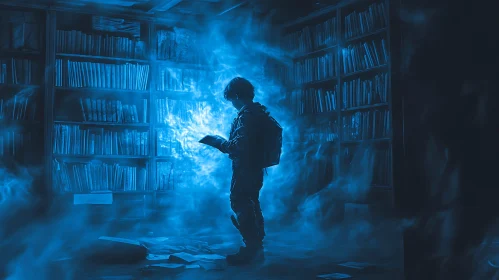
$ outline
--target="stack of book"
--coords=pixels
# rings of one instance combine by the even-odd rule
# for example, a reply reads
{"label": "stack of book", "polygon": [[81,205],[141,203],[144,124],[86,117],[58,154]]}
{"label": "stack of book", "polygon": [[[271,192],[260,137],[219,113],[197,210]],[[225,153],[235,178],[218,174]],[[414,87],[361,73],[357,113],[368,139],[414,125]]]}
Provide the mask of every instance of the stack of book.
{"label": "stack of book", "polygon": [[337,41],[336,30],[337,32],[337,21],[336,17],[332,17],[322,22],[311,26],[306,26],[299,30],[291,33],[284,36],[282,43],[284,49],[296,54],[299,55],[329,46],[334,45]]}
{"label": "stack of book", "polygon": [[12,84],[31,85],[36,85],[40,84],[41,79],[40,78],[41,75],[39,62],[27,59],[18,59],[12,58],[7,60],[5,59],[0,60],[0,83]]}
{"label": "stack of book", "polygon": [[11,131],[0,131],[0,156],[4,156],[7,155],[17,157],[21,157],[29,153],[26,149],[30,147],[35,143],[32,143],[32,137],[31,133],[27,132]]}
{"label": "stack of book", "polygon": [[55,82],[57,87],[98,88],[105,88],[127,90],[146,91],[149,78],[149,65],[133,64],[129,63],[123,64],[111,64],[75,61],[56,59],[56,80]]}
{"label": "stack of book", "polygon": [[343,58],[343,73],[346,74],[365,70],[384,65],[388,62],[388,51],[387,53],[385,38],[380,40],[376,40],[354,44],[347,47],[342,50]]}
{"label": "stack of book", "polygon": [[337,86],[335,89],[331,90],[309,88],[304,91],[300,101],[301,105],[300,111],[297,113],[302,114],[312,114],[328,112],[336,111],[336,102],[337,98],[336,92]]}
{"label": "stack of book", "polygon": [[199,63],[200,59],[199,51],[198,51],[193,48],[198,47],[197,40],[197,35],[193,32],[185,29],[175,28],[175,30],[157,30],[157,51],[158,53],[157,58],[160,60],[169,60],[178,62]]}
{"label": "stack of book", "polygon": [[342,109],[376,104],[388,102],[388,90],[389,84],[388,73],[376,74],[373,78],[364,79],[366,78],[359,78],[344,82],[342,89]]}
{"label": "stack of book", "polygon": [[110,100],[94,98],[79,98],[83,119],[84,121],[93,122],[129,123],[147,123],[147,99],[143,99],[142,106],[142,110],[138,112],[136,104],[124,104],[119,100]]}
{"label": "stack of book", "polygon": [[352,114],[343,116],[342,118],[343,128],[343,140],[347,141],[364,140],[390,137],[391,126],[390,113],[388,110],[371,110],[366,112],[356,112]]}
{"label": "stack of book", "polygon": [[148,190],[147,181],[147,168],[134,166],[122,165],[116,163],[110,164],[97,161],[93,161],[88,163],[70,162],[60,162],[54,158],[53,163],[54,184],[60,191],[67,192],[80,192],[103,191],[143,191]]}
{"label": "stack of book", "polygon": [[149,145],[149,133],[136,130],[125,129],[122,131],[114,131],[102,128],[82,128],[78,125],[66,125],[56,124],[54,127],[54,134],[53,153],[64,155],[117,155],[140,156],[144,156],[148,155]]}
{"label": "stack of book", "polygon": [[146,57],[145,48],[145,42],[119,36],[115,36],[107,34],[103,35],[99,34],[88,34],[81,31],[73,30],[69,31],[57,30],[56,39],[56,49],[57,53],[80,54],[94,56],[103,56],[138,59],[143,59]]}
{"label": "stack of book", "polygon": [[350,38],[359,36],[363,35],[367,33],[371,33],[386,27],[388,19],[385,8],[384,1],[379,3],[374,3],[368,6],[366,10],[360,11],[355,11],[345,16],[344,25],[345,38]]}
{"label": "stack of book", "polygon": [[199,90],[198,85],[204,81],[208,77],[208,72],[204,70],[187,69],[175,68],[160,68],[158,74],[159,76],[157,80],[157,91],[175,91],[194,92]]}
{"label": "stack of book", "polygon": [[158,162],[157,165],[157,173],[156,171],[157,176],[156,180],[157,190],[161,190],[161,191],[174,189],[175,183],[175,173],[174,166],[172,162]]}
{"label": "stack of book", "polygon": [[309,130],[306,134],[306,140],[311,141],[318,143],[332,142],[333,141],[337,139],[338,139],[338,125],[337,120],[333,120],[335,121],[329,121],[325,123],[323,123],[314,128]]}
{"label": "stack of book", "polygon": [[33,121],[36,120],[36,105],[37,105],[35,96],[30,95],[24,96],[18,96],[16,95],[12,98],[7,99],[0,97],[0,120],[29,120]]}

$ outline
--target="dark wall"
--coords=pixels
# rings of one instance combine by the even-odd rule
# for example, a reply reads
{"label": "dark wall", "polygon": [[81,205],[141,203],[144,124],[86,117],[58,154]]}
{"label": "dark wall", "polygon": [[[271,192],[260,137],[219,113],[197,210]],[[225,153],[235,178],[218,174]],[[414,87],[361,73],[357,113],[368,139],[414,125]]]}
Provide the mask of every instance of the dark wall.
{"label": "dark wall", "polygon": [[[493,76],[497,74],[499,45],[497,36],[491,36],[499,23],[492,7],[487,1],[419,1],[407,0],[403,3],[406,19],[402,19],[405,47],[412,49],[401,51],[407,55],[411,54],[410,62],[399,79],[399,85],[404,97],[404,130],[405,134],[404,187],[399,197],[399,206],[405,217],[415,218],[416,225],[405,233],[405,258],[407,279],[471,279],[472,275],[477,273],[472,264],[473,255],[471,249],[482,241],[489,227],[498,216],[497,200],[499,189],[495,187],[499,160],[499,125],[498,80]],[[410,20],[409,14],[418,12],[426,13],[426,17],[416,16]],[[454,219],[448,224],[443,224],[445,217]],[[443,220],[436,219],[440,213]]]}

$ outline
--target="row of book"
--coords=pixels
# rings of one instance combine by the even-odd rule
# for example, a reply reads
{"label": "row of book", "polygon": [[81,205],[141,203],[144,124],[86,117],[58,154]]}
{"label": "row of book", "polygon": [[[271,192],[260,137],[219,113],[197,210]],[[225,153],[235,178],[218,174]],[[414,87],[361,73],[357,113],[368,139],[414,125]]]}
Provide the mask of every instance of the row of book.
{"label": "row of book", "polygon": [[388,61],[388,54],[385,39],[377,40],[350,45],[342,50],[343,58],[343,73],[346,74],[359,71],[370,69],[379,66],[385,65]]}
{"label": "row of book", "polygon": [[305,90],[294,90],[292,93],[292,106],[298,115],[322,113],[335,111],[337,107],[337,85],[334,89],[330,90],[323,89],[309,88]]}
{"label": "row of book", "polygon": [[199,88],[198,85],[202,83],[202,81],[206,80],[208,76],[208,72],[204,70],[187,69],[173,68],[160,68],[160,71],[158,72],[157,89],[159,91],[179,91],[194,92],[200,89]]}
{"label": "row of book", "polygon": [[334,53],[328,53],[322,56],[312,58],[308,58],[302,61],[298,61],[293,64],[292,70],[285,67],[281,68],[282,70],[281,75],[286,84],[293,86],[296,85],[300,85],[311,82],[318,81],[331,78],[336,75],[336,66],[335,68],[336,61]]}
{"label": "row of book", "polygon": [[300,30],[296,32],[291,33],[284,36],[283,41],[283,46],[290,51],[296,53],[301,54],[315,50],[325,46],[329,46],[335,44],[337,39],[336,33],[337,29],[337,22],[336,17],[332,17],[325,21],[314,26],[307,26]]}
{"label": "row of book", "polygon": [[40,71],[40,66],[38,62],[33,60],[25,59],[18,59],[12,58],[10,59],[4,59],[0,60],[0,83],[13,84],[32,85],[36,85],[40,84],[42,74]]}
{"label": "row of book", "polygon": [[72,30],[68,31],[62,30],[57,30],[56,37],[56,47],[57,53],[81,54],[86,55],[103,56],[139,59],[143,59],[146,57],[145,42],[133,40],[127,37],[113,36],[112,35],[88,34],[81,31]]}
{"label": "row of book", "polygon": [[178,136],[172,130],[163,128],[157,130],[156,137],[156,150],[157,148],[156,155],[159,156],[173,156],[181,154],[182,148],[181,143],[176,137]]}
{"label": "row of book", "polygon": [[350,38],[363,35],[364,34],[369,33],[385,28],[387,25],[388,20],[385,8],[384,1],[379,3],[374,3],[368,6],[366,10],[358,12],[359,11],[355,11],[345,16],[344,25],[345,38]]}
{"label": "row of book", "polygon": [[27,148],[32,146],[32,136],[30,132],[10,131],[2,131],[0,134],[0,156],[4,156],[9,155],[7,156],[21,157],[29,153]]}
{"label": "row of book", "polygon": [[86,163],[72,162],[60,162],[56,159],[53,160],[53,171],[54,185],[56,190],[64,192],[80,192],[103,191],[144,191],[148,189],[147,178],[147,167],[142,167],[122,165],[116,163],[111,164],[95,161]]}
{"label": "row of book", "polygon": [[149,75],[149,65],[133,64],[129,63],[123,64],[112,64],[72,61],[68,60],[56,59],[56,87],[97,88],[103,88],[144,91],[147,90]]}
{"label": "row of book", "polygon": [[390,137],[391,129],[391,119],[389,110],[372,110],[364,112],[356,112],[353,114],[342,117],[342,125],[343,123],[342,132],[344,141],[349,141],[364,140]]}
{"label": "row of book", "polygon": [[102,128],[82,128],[77,125],[68,125],[56,124],[54,127],[53,153],[63,155],[116,155],[139,156],[145,156],[149,154],[149,133],[147,132],[126,129],[121,131],[115,131]]}
{"label": "row of book", "polygon": [[0,98],[0,119],[15,120],[36,120],[36,106],[37,104],[34,96],[19,96],[19,98],[16,94],[13,98],[8,99]]}
{"label": "row of book", "polygon": [[186,100],[176,100],[165,98],[161,98],[156,100],[156,109],[157,123],[164,124],[168,124],[182,122],[191,122],[194,115],[199,114],[207,107],[207,103],[198,101]]}
{"label": "row of book", "polygon": [[157,58],[160,60],[168,60],[180,62],[199,62],[200,59],[199,52],[193,48],[197,47],[196,40],[196,35],[194,32],[184,29],[177,28],[171,31],[167,30],[157,30]]}
{"label": "row of book", "polygon": [[384,103],[388,103],[388,96],[389,80],[388,73],[382,73],[374,76],[373,78],[365,79],[358,78],[353,80],[344,82],[342,88],[342,109]]}
{"label": "row of book", "polygon": [[174,166],[172,162],[159,162],[157,163],[156,182],[156,186],[157,190],[173,190],[175,186],[176,176]]}
{"label": "row of book", "polygon": [[[371,186],[391,186],[391,149],[382,149],[362,148],[362,149],[351,147],[345,147],[343,150],[343,161],[347,171],[349,165],[351,168],[353,163],[354,165],[353,159],[358,157],[358,153],[362,152],[364,157],[368,159],[372,159],[371,163],[368,167],[372,173],[372,177]],[[366,172],[365,170],[362,172]]]}
{"label": "row of book", "polygon": [[147,99],[143,99],[141,113],[140,115],[136,104],[124,104],[119,100],[110,100],[91,98],[80,98],[79,101],[84,121],[93,122],[131,123],[146,123],[147,121],[148,103]]}
{"label": "row of book", "polygon": [[310,129],[306,132],[305,137],[306,140],[318,143],[322,143],[335,141],[338,137],[338,124],[337,120],[334,120],[319,124],[315,127],[312,129]]}

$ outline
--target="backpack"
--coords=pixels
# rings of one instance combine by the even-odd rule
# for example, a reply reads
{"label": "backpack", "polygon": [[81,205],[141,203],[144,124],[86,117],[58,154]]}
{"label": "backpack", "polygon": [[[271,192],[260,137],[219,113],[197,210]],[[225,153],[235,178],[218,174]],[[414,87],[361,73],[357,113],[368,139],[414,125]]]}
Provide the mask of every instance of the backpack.
{"label": "backpack", "polygon": [[275,119],[269,115],[266,115],[264,122],[264,132],[262,141],[263,147],[263,155],[262,162],[263,168],[274,166],[279,164],[282,148],[282,134],[283,130],[279,123]]}

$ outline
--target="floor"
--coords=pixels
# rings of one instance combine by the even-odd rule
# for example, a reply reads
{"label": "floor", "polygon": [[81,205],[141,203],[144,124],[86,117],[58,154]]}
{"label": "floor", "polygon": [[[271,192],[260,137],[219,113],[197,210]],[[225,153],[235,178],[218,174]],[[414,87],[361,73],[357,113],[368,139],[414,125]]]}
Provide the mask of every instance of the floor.
{"label": "floor", "polygon": [[[134,279],[235,279],[239,280],[250,279],[359,279],[367,280],[389,279],[402,279],[400,258],[381,258],[376,256],[376,252],[357,250],[348,252],[348,248],[339,245],[321,246],[304,246],[299,239],[283,238],[283,233],[274,233],[266,237],[265,261],[263,264],[238,267],[228,267],[222,257],[237,250],[240,245],[239,237],[235,235],[194,234],[188,237],[172,236],[167,237],[153,236],[129,238],[130,240],[138,241],[147,248],[147,259],[138,263],[125,265],[94,265],[74,270],[72,279],[113,279],[117,280]],[[346,262],[353,262],[370,263],[366,268],[355,268],[340,266]],[[187,253],[189,257],[199,256],[195,261],[188,258],[173,258],[179,253]],[[330,277],[318,278],[318,275],[335,274]],[[56,263],[63,264],[64,260],[60,260]]]}

